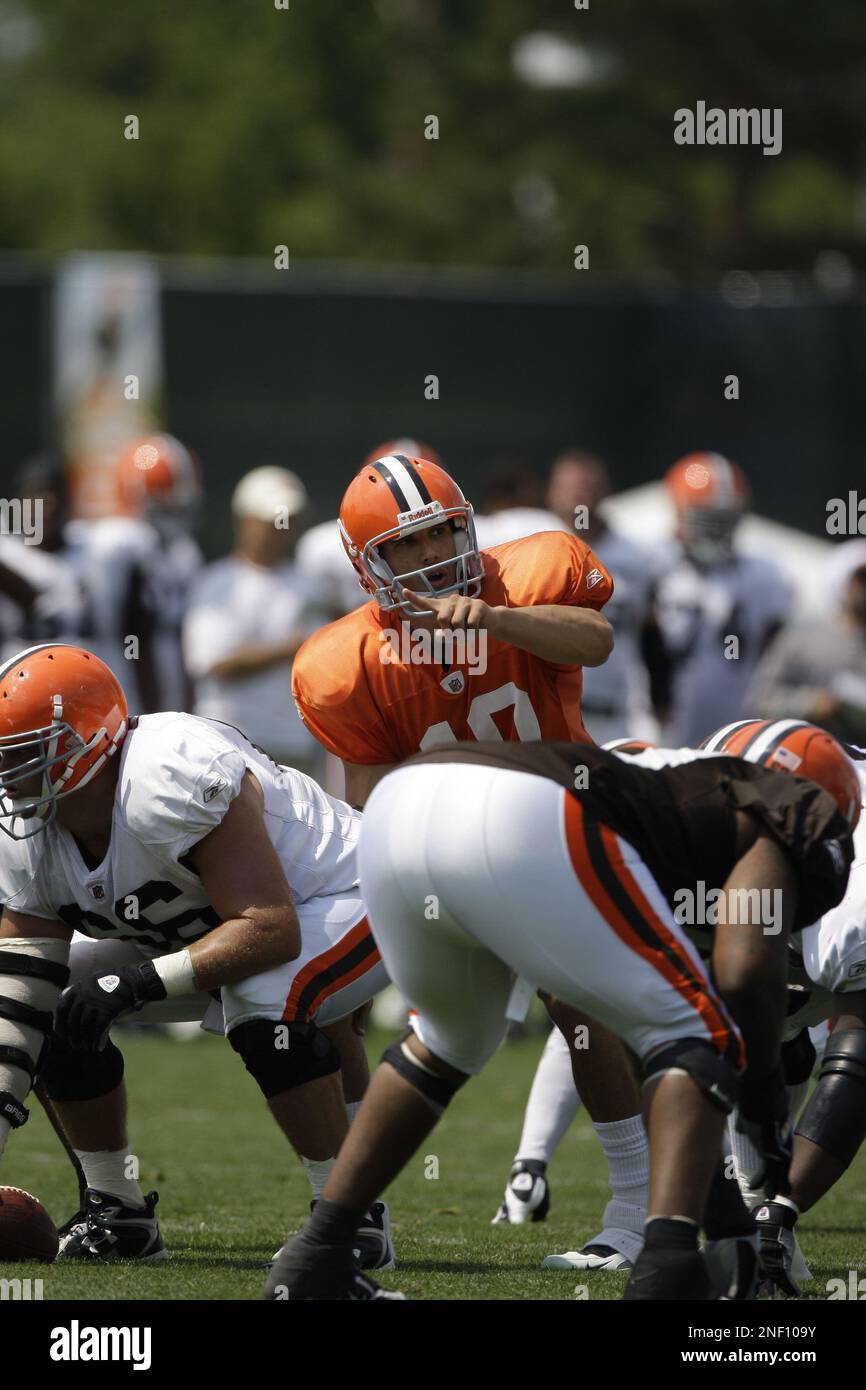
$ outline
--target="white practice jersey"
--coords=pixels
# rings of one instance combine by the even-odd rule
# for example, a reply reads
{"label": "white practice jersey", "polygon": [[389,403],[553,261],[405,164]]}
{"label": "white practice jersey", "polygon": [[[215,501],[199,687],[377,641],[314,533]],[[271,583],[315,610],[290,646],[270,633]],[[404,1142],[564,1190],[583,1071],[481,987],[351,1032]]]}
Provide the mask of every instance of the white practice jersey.
{"label": "white practice jersey", "polygon": [[338,521],[334,519],[312,527],[301,535],[295,551],[295,559],[298,570],[310,583],[310,588],[321,611],[321,622],[326,622],[351,611],[370,599],[361,586],[341,542]]}
{"label": "white practice jersey", "polygon": [[178,712],[141,716],[123,743],[108,854],[100,865],[87,865],[74,837],[56,821],[28,840],[16,841],[0,834],[0,900],[13,910],[61,921],[89,937],[132,941],[154,955],[178,949],[220,923],[187,856],[192,847],[221,822],[249,769],[263,788],[265,822],[297,904],[350,891],[357,886],[356,849],[362,817],[349,806],[327,795],[313,780],[292,769],[280,767],[233,728]]}
{"label": "white practice jersey", "polygon": [[759,556],[738,555],[710,569],[699,569],[680,551],[658,578],[656,589],[656,613],[664,642],[673,664],[670,737],[678,743],[695,744],[719,727],[753,712],[744,708],[747,689],[770,632],[789,617],[793,597],[791,585],[774,563]]}
{"label": "white practice jersey", "polygon": [[154,659],[161,703],[168,707],[184,708],[187,703],[187,685],[181,649],[181,629],[192,584],[204,561],[198,543],[184,531],[167,538],[148,522],[137,518],[107,517],[92,521],[76,521],[69,526],[82,553],[81,570],[94,615],[96,639],[90,645],[120,679],[133,713],[141,708],[136,659],[129,659],[126,638],[134,635],[130,613],[133,585],[139,586],[139,601],[153,618]]}
{"label": "white practice jersey", "polygon": [[556,514],[545,509],[532,507],[511,507],[492,514],[479,514],[474,517],[479,548],[483,550],[502,544],[547,531],[563,531],[573,535],[573,528],[568,527]]}
{"label": "white practice jersey", "polygon": [[193,588],[183,632],[184,653],[188,669],[195,682],[195,710],[204,717],[223,720],[242,728],[254,741],[279,758],[308,758],[317,754],[317,744],[299,716],[291,691],[292,663],[287,659],[252,673],[228,679],[214,673],[212,667],[244,648],[276,645],[313,632],[319,624],[310,583],[291,561],[268,568],[231,555],[205,567]]}
{"label": "white practice jersey", "polygon": [[641,656],[640,645],[641,630],[649,612],[658,563],[653,552],[623,534],[609,529],[591,541],[592,549],[614,580],[614,591],[604,608],[604,615],[613,627],[615,643],[611,656],[600,666],[584,669],[582,707],[586,727],[596,740],[601,742],[595,728],[604,729],[606,737],[634,735],[647,728],[651,713],[648,676]]}
{"label": "white practice jersey", "polygon": [[66,527],[63,546],[56,551],[48,551],[14,536],[0,535],[0,564],[32,585],[38,593],[34,603],[26,610],[0,590],[0,658],[5,659],[25,648],[41,642],[70,642],[87,644],[92,632],[93,615],[82,573],[82,556],[73,544],[66,543],[71,529]]}

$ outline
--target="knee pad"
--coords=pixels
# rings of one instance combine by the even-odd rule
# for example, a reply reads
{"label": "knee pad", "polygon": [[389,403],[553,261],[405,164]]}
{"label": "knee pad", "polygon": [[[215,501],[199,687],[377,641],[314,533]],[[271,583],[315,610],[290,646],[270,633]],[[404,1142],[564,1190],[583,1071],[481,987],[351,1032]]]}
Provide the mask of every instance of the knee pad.
{"label": "knee pad", "polygon": [[831,1034],[827,1042],[817,1084],[795,1132],[820,1147],[847,1167],[856,1155],[866,1135],[866,1029],[846,1029]]}
{"label": "knee pad", "polygon": [[785,1084],[791,1086],[799,1085],[809,1080],[813,1071],[817,1055],[807,1027],[799,1033],[781,1046],[781,1055]]}
{"label": "knee pad", "polygon": [[450,1080],[431,1071],[416,1058],[407,1044],[409,1038],[415,1034],[411,1028],[386,1049],[381,1060],[390,1064],[399,1074],[413,1086],[437,1115],[442,1113],[463,1083]]}
{"label": "knee pad", "polygon": [[122,1054],[110,1038],[101,1051],[93,1052],[76,1051],[57,1038],[53,1038],[48,1048],[46,1058],[41,1071],[41,1079],[48,1097],[53,1101],[81,1101],[98,1099],[114,1090],[122,1081],[124,1074],[124,1062]]}
{"label": "knee pad", "polygon": [[[53,1029],[54,1012],[62,989],[68,980],[68,943],[54,938],[6,938],[0,944],[0,1119],[5,1120],[10,1128],[17,1128],[26,1123],[29,1113],[23,1103],[38,1073],[45,1051],[45,1045]],[[0,1152],[8,1131],[4,1128],[0,1133]]]}
{"label": "knee pad", "polygon": [[733,1069],[710,1042],[698,1038],[682,1038],[656,1051],[643,1065],[645,1083],[667,1073],[680,1072],[689,1075],[711,1102],[726,1114],[730,1114],[737,1102],[736,1076]]}
{"label": "knee pad", "polygon": [[242,1059],[247,1070],[254,1078],[267,1099],[334,1073],[340,1069],[340,1054],[331,1039],[313,1022],[277,1022],[265,1019],[253,1019],[235,1026],[228,1035],[229,1043]]}

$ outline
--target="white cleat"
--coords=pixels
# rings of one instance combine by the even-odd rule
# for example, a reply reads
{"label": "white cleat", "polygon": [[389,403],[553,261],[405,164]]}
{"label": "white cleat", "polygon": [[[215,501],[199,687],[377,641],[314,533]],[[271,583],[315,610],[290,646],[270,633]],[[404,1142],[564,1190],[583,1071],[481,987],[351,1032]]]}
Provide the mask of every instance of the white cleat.
{"label": "white cleat", "polygon": [[542,1263],[542,1268],[557,1270],[603,1270],[607,1271],[628,1270],[634,1265],[643,1247],[643,1234],[618,1228],[605,1228],[600,1234],[584,1245],[581,1250],[546,1256]]}
{"label": "white cleat", "polygon": [[522,1224],[545,1220],[550,1207],[550,1188],[545,1175],[546,1165],[540,1161],[517,1159],[513,1165],[501,1204],[490,1224]]}

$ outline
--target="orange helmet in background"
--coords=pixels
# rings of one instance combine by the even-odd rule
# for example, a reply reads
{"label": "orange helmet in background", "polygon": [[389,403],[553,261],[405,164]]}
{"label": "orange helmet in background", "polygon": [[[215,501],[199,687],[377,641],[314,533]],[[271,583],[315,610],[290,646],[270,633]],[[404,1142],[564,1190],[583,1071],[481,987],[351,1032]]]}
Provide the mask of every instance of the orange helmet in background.
{"label": "orange helmet in background", "polygon": [[678,532],[688,554],[700,563],[713,564],[731,555],[734,531],[750,502],[750,493],[747,480],[741,468],[718,453],[697,452],[684,456],[667,471],[664,481],[677,515]]}
{"label": "orange helmet in background", "polygon": [[[123,690],[111,670],[93,654],[73,645],[44,644],[24,650],[0,665],[0,828],[14,839],[26,839],[39,832],[55,818],[57,801],[89,783],[123,742],[128,728],[128,710]],[[35,824],[21,834],[14,824],[20,817]],[[42,779],[38,790],[25,790],[25,783],[38,776]]]}
{"label": "orange helmet in background", "polygon": [[824,730],[808,722],[792,719],[744,719],[725,726],[706,738],[700,746],[704,750],[738,757],[762,766],[787,771],[816,783],[834,799],[853,830],[859,818],[861,806],[861,784],[853,762],[836,739]]}
{"label": "orange helmet in background", "polygon": [[[372,595],[378,605],[385,610],[401,609],[406,616],[427,616],[420,611],[411,608],[400,591],[402,585],[437,598],[454,591],[473,598],[478,594],[484,571],[476,536],[472,507],[453,478],[436,463],[422,457],[396,454],[381,457],[364,465],[347,488],[341,504],[339,523],[341,541],[364,589]],[[451,524],[457,552],[454,558],[397,576],[379,551],[383,543],[444,522]],[[428,574],[453,568],[453,580],[446,586],[434,588]]]}
{"label": "orange helmet in background", "polygon": [[422,458],[443,468],[443,461],[439,453],[429,445],[409,437],[400,438],[386,441],[379,445],[366,456],[362,466],[366,466],[385,456],[396,455],[404,455],[415,458]]}
{"label": "orange helmet in background", "polygon": [[169,434],[156,433],[139,438],[128,445],[121,456],[118,467],[118,484],[121,504],[125,512],[150,519],[155,512],[180,514],[192,511],[200,501],[202,493],[201,469],[197,457],[177,439]]}

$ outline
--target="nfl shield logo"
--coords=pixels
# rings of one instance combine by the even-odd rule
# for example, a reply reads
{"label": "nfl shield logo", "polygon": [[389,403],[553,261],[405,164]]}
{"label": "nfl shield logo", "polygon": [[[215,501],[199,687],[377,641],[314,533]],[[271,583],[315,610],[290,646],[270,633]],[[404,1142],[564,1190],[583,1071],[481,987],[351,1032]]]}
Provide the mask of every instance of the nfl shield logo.
{"label": "nfl shield logo", "polygon": [[103,883],[96,883],[91,885],[90,886],[90,890],[93,897],[98,900],[103,900],[105,897],[105,889]]}
{"label": "nfl shield logo", "polygon": [[455,671],[444,678],[440,683],[441,687],[448,693],[454,695],[461,693],[465,687],[465,680],[462,671]]}

